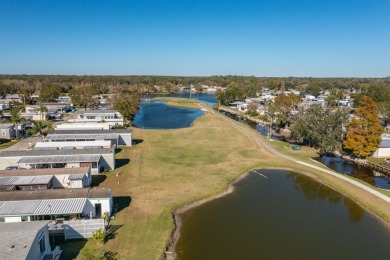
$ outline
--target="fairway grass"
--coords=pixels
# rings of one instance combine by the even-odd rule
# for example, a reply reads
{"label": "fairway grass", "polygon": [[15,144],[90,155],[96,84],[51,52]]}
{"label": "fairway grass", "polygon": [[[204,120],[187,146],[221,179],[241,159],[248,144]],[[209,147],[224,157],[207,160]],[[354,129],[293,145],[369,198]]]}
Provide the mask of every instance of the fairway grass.
{"label": "fairway grass", "polygon": [[[172,130],[146,130],[133,128],[133,139],[138,139],[139,143],[132,147],[122,147],[122,151],[116,154],[117,161],[124,165],[107,174],[107,178],[100,183],[99,187],[113,187],[114,205],[118,203],[119,211],[110,224],[117,229],[113,236],[103,245],[99,245],[93,240],[88,241],[79,255],[77,259],[95,259],[105,252],[113,252],[118,259],[162,259],[174,227],[172,213],[177,209],[196,201],[209,197],[226,190],[231,182],[243,174],[255,168],[276,168],[293,169],[299,172],[310,172],[311,176],[358,201],[365,207],[389,222],[390,211],[388,205],[376,198],[363,192],[359,189],[338,179],[283,159],[271,154],[248,134],[217,116],[208,112],[195,121],[192,127]],[[199,108],[196,101],[186,100],[169,99],[167,104],[174,105]],[[308,155],[314,152],[308,150]],[[125,201],[130,201],[128,207]]]}

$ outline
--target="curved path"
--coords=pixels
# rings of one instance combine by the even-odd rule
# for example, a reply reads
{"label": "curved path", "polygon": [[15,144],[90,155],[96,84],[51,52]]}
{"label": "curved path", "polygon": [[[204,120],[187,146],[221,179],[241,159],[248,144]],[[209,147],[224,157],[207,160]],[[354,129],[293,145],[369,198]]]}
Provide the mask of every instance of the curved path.
{"label": "curved path", "polygon": [[[383,194],[374,189],[367,186],[359,182],[354,180],[335,172],[328,170],[322,168],[308,163],[297,160],[291,157],[279,152],[269,145],[269,143],[260,137],[259,137],[257,133],[243,126],[239,123],[218,113],[215,112],[214,109],[207,107],[206,109],[213,114],[218,116],[224,120],[239,127],[241,130],[249,134],[256,140],[262,144],[266,149],[278,156],[288,160],[305,166],[314,169],[328,174],[343,180],[366,191],[375,196],[389,203],[390,203],[390,197]],[[206,108],[201,104],[199,105],[203,108]]]}

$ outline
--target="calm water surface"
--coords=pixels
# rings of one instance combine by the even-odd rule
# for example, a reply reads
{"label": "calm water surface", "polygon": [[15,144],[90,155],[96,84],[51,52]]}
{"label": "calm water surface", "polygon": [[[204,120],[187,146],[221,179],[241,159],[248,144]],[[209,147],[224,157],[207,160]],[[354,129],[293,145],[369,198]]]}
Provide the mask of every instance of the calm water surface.
{"label": "calm water surface", "polygon": [[[248,174],[246,178],[235,184],[235,192],[188,211],[183,217],[181,235],[176,248],[178,259],[317,259],[390,259],[390,234],[389,229],[375,217],[365,211],[351,200],[303,175],[281,170],[262,170]],[[267,177],[261,177],[259,173]]]}
{"label": "calm water surface", "polygon": [[205,113],[201,110],[196,109],[180,108],[166,105],[164,102],[157,101],[153,102],[142,102],[140,105],[140,109],[136,115],[133,121],[133,125],[140,128],[151,129],[168,129],[188,127],[192,125],[193,121],[200,116]]}
{"label": "calm water surface", "polygon": [[210,105],[213,106],[217,104],[218,104],[218,102],[215,98],[215,96],[214,94],[204,93],[179,93],[177,94],[169,94],[149,95],[144,95],[143,98],[165,97],[172,97],[187,98],[196,99],[202,102]]}
{"label": "calm water surface", "polygon": [[390,178],[385,176],[380,176],[382,177],[375,176],[373,170],[363,166],[355,164],[354,162],[348,161],[341,158],[326,156],[324,156],[319,159],[319,161],[331,169],[337,172],[350,175],[356,178],[363,180],[368,183],[379,188],[390,190]]}

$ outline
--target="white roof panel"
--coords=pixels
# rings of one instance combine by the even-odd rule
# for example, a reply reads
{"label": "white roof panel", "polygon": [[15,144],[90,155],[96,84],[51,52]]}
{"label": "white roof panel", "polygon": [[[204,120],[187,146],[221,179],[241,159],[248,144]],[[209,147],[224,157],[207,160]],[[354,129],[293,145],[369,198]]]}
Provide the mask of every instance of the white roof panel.
{"label": "white roof panel", "polygon": [[42,200],[38,207],[36,209],[34,213],[36,215],[60,214],[71,214],[82,213],[83,210],[86,203],[87,198],[75,198],[71,199],[64,199],[46,200]]}
{"label": "white roof panel", "polygon": [[17,164],[21,163],[34,164],[54,163],[58,163],[79,162],[95,162],[99,161],[101,156],[99,155],[63,155],[65,156],[60,156],[32,157],[24,157],[20,159],[17,163]]}

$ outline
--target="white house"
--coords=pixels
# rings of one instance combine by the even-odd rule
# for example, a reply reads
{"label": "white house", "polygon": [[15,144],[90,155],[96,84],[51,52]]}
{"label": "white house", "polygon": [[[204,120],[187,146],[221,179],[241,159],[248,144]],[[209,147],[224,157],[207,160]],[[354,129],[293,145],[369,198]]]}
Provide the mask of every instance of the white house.
{"label": "white house", "polygon": [[115,149],[111,148],[102,148],[98,149],[75,149],[67,150],[69,149],[55,150],[30,150],[8,151],[0,151],[0,169],[4,169],[9,166],[17,166],[21,169],[59,168],[90,167],[92,174],[97,174],[103,171],[115,169],[115,159],[114,155]]}
{"label": "white house", "polygon": [[88,141],[107,140],[111,141],[112,145],[119,146],[119,145],[132,146],[132,130],[128,129],[111,129],[109,130],[58,130],[50,131],[45,138],[45,141],[55,142],[72,141]]}
{"label": "white house", "polygon": [[111,188],[98,188],[61,189],[38,190],[26,191],[14,191],[0,192],[0,222],[18,222],[56,219],[60,218],[64,220],[101,219],[106,211],[111,216],[113,203],[112,192]]}
{"label": "white house", "polygon": [[382,141],[379,147],[375,152],[373,156],[373,157],[380,158],[390,158],[390,135],[386,134],[383,134],[381,135]]}
{"label": "white house", "polygon": [[56,125],[55,126],[55,130],[109,130],[111,127],[111,125],[107,123],[93,122],[95,123],[89,122],[91,123],[64,123]]}
{"label": "white house", "polygon": [[0,124],[0,138],[3,139],[7,139],[9,140],[15,137],[16,137],[15,125],[12,123],[8,123],[10,124]]}
{"label": "white house", "polygon": [[[0,170],[0,190],[8,190],[21,189],[20,186],[26,187],[36,185],[34,186],[40,185],[44,182],[49,183],[51,188],[82,188],[89,187],[92,182],[91,173],[91,169],[88,167],[82,167],[78,168],[57,168],[35,169],[13,170],[12,171],[6,170]],[[32,190],[35,187],[31,187]]]}
{"label": "white house", "polygon": [[37,142],[34,147],[34,150],[48,150],[67,149],[81,149],[102,148],[111,148],[111,141],[101,140],[97,140],[99,141],[89,141],[59,142]]}
{"label": "white house", "polygon": [[106,123],[112,126],[117,126],[115,125],[123,126],[124,124],[124,120],[122,115],[118,112],[114,110],[80,110],[76,112],[77,118],[75,119],[68,120],[69,123],[90,123],[94,124],[99,122]]}

